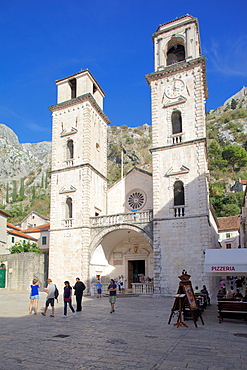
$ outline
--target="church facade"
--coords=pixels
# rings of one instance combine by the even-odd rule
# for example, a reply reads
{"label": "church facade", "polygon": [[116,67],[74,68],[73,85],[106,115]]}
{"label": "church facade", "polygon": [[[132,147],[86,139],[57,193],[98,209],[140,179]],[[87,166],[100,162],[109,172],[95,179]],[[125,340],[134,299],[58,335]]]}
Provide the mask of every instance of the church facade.
{"label": "church facade", "polygon": [[[53,116],[52,127],[52,153],[49,276],[58,284],[62,284],[65,278],[74,282],[76,275],[88,283],[95,274],[113,277],[124,275],[127,288],[131,288],[131,284],[137,282],[140,276],[153,278],[154,294],[171,295],[177,290],[178,277],[184,269],[192,276],[192,281],[197,285],[204,284],[211,286],[213,282],[204,272],[204,250],[210,248],[217,248],[217,229],[209,205],[205,113],[204,103],[207,95],[205,59],[201,54],[200,36],[197,19],[188,14],[173,21],[161,25],[153,35],[154,51],[154,72],[147,75],[146,79],[151,88],[152,112],[152,152],[153,174],[134,168],[111,187],[107,188],[107,126],[110,122],[103,110],[104,92],[91,73],[87,70],[57,81],[58,97],[57,104],[50,107]],[[101,249],[100,259],[96,263],[94,258]]]}

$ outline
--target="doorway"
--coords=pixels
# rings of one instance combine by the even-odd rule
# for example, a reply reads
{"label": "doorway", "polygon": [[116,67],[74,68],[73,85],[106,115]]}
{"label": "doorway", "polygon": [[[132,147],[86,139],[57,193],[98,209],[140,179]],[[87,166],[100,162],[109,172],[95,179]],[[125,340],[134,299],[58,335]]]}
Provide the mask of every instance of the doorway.
{"label": "doorway", "polygon": [[5,288],[6,271],[6,269],[1,268],[0,271],[0,288]]}
{"label": "doorway", "polygon": [[142,273],[145,277],[145,260],[131,260],[133,261],[128,261],[128,289],[131,289],[132,287],[131,283],[138,283],[140,282],[139,277]]}

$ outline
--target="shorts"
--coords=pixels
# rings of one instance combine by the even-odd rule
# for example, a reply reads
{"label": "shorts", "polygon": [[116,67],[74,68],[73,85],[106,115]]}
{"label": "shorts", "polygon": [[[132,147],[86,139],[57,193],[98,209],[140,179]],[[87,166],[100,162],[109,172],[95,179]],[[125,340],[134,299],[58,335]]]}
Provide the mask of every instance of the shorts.
{"label": "shorts", "polygon": [[46,307],[50,306],[49,305],[50,303],[51,307],[54,307],[54,298],[48,298],[46,301]]}
{"label": "shorts", "polygon": [[97,289],[98,294],[102,294],[102,289],[100,288]]}
{"label": "shorts", "polygon": [[30,296],[31,301],[32,300],[37,299],[39,299],[39,295],[32,295],[34,296]]}
{"label": "shorts", "polygon": [[112,303],[116,303],[116,296],[109,296],[109,302]]}

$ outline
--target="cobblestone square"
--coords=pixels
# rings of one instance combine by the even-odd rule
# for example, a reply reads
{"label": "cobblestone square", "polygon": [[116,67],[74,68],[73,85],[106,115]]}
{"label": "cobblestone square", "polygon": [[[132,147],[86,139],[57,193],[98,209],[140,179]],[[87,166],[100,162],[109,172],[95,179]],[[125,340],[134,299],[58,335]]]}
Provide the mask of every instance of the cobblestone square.
{"label": "cobblestone square", "polygon": [[50,307],[45,318],[41,314],[46,296],[44,292],[40,293],[39,315],[28,314],[29,292],[12,292],[1,289],[0,294],[0,311],[1,329],[0,340],[1,346],[0,369],[8,370],[31,369],[44,369],[48,370],[59,369],[167,369],[175,370],[182,369],[212,370],[235,369],[242,370],[246,369],[247,325],[242,322],[233,322],[227,321],[218,324],[216,303],[209,307],[203,312],[204,327],[199,320],[197,329],[192,320],[185,321],[189,327],[174,327],[175,319],[168,326],[168,321],[173,303],[173,298],[135,297],[117,297],[116,312],[110,315],[110,305],[106,296],[100,299],[83,297],[83,311],[74,316],[69,310],[67,318],[61,318],[63,311],[62,297],[60,296],[55,308],[55,318],[50,317]]}

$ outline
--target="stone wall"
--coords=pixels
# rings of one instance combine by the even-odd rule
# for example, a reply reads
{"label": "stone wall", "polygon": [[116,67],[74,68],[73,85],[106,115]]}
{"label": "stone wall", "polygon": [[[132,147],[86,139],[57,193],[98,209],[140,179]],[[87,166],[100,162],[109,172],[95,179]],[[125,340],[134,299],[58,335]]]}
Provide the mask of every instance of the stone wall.
{"label": "stone wall", "polygon": [[3,261],[6,266],[6,283],[5,287],[10,290],[27,291],[29,290],[33,279],[36,278],[41,282],[41,288],[43,288],[46,277],[45,274],[45,257],[43,253],[39,254],[39,253],[24,252],[22,253],[18,253],[6,255],[0,255],[0,260]]}

